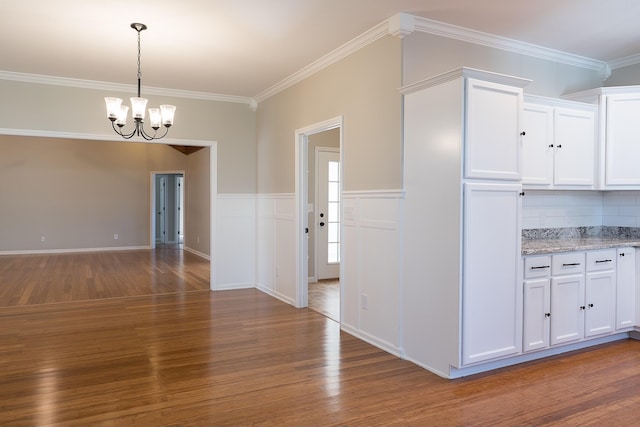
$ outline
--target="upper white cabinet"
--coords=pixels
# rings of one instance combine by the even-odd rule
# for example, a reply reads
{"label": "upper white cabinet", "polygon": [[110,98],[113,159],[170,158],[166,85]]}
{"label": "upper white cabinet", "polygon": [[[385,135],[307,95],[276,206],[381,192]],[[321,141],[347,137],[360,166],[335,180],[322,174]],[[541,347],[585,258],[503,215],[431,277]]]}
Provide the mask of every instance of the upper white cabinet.
{"label": "upper white cabinet", "polygon": [[594,189],[596,182],[596,123],[597,107],[589,104],[531,96],[525,96],[525,103],[523,113],[523,128],[525,133],[522,144],[523,170],[522,181],[525,188],[541,188]]}
{"label": "upper white cabinet", "polygon": [[604,124],[605,130],[605,186],[630,186],[640,185],[640,168],[638,164],[640,157],[640,135],[634,127],[640,116],[640,93],[632,94],[615,94],[604,96],[605,108],[605,120]]}
{"label": "upper white cabinet", "polygon": [[529,80],[463,68],[403,88],[404,101],[403,236],[403,293],[402,298],[403,350],[408,359],[445,377],[457,377],[485,362],[522,354],[521,219],[521,196],[520,169],[522,88]]}
{"label": "upper white cabinet", "polygon": [[635,129],[635,124],[640,114],[640,86],[626,86],[624,87],[614,87],[600,88],[568,95],[569,99],[591,102],[599,105],[599,112],[598,189],[640,189],[640,169],[636,161],[640,156],[640,135]]}
{"label": "upper white cabinet", "polygon": [[522,175],[521,170],[521,155],[520,142],[522,129],[521,124],[521,116],[523,100],[523,92],[522,88],[470,78],[466,82],[466,94],[467,98],[465,120],[466,137],[465,146],[465,178],[482,179],[520,180]]}

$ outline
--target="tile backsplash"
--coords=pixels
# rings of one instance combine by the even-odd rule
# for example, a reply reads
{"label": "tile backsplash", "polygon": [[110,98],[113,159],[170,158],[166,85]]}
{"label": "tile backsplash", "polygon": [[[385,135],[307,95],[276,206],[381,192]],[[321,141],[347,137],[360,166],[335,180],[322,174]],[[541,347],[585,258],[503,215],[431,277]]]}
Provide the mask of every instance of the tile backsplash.
{"label": "tile backsplash", "polygon": [[523,200],[523,208],[522,229],[611,226],[618,227],[640,227],[640,191],[564,191],[526,190],[526,195]]}

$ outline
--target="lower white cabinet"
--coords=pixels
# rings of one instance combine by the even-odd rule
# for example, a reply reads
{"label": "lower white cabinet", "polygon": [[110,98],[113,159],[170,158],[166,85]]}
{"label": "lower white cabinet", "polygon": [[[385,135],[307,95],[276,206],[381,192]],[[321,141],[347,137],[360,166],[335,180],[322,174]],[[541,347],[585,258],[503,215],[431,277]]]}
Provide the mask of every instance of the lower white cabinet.
{"label": "lower white cabinet", "polygon": [[[583,252],[574,252],[525,257],[524,262],[523,352],[538,350],[552,346],[561,345],[610,334],[620,329],[633,327],[635,317],[635,258],[633,249],[611,249]],[[621,275],[616,274],[619,267]]]}
{"label": "lower white cabinet", "polygon": [[631,248],[621,248],[617,250],[616,271],[617,282],[616,291],[616,329],[619,330],[629,329],[635,326],[635,296],[636,290],[635,281],[636,259],[635,249]]}
{"label": "lower white cabinet", "polygon": [[584,336],[584,303],[585,279],[583,274],[578,275],[574,274],[573,275],[554,277],[551,280],[551,310],[550,314],[551,325],[550,329],[551,335],[550,344],[554,345],[566,343],[579,340]]}
{"label": "lower white cabinet", "polygon": [[521,275],[519,250],[520,246],[521,230],[519,221],[521,206],[521,186],[517,184],[479,183],[464,183],[463,283],[462,304],[462,363],[466,365],[521,353],[522,343],[522,295],[517,284]]}
{"label": "lower white cabinet", "polygon": [[550,279],[547,277],[524,281],[524,309],[523,332],[523,352],[542,349],[549,347],[550,331]]}

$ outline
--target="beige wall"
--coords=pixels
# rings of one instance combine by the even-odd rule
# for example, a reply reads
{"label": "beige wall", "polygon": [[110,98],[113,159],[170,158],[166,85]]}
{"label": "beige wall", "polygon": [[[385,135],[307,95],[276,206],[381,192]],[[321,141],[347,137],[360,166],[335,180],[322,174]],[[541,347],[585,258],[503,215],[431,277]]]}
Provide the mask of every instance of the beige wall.
{"label": "beige wall", "polygon": [[344,116],[343,145],[344,190],[399,189],[402,182],[401,157],[401,96],[397,90],[401,83],[401,41],[395,37],[387,36],[259,104],[257,120],[258,179],[258,193],[293,193],[295,186],[294,157],[295,149],[294,134],[295,130],[338,116]]}
{"label": "beige wall", "polygon": [[640,64],[637,64],[629,66],[620,68],[612,70],[612,74],[605,82],[604,86],[615,86],[640,85]]}
{"label": "beige wall", "polygon": [[[256,189],[256,113],[245,104],[173,97],[152,96],[147,96],[150,105],[169,103],[177,106],[175,124],[170,130],[168,138],[188,140],[216,141],[218,148],[218,168],[217,173],[218,193],[254,193]],[[0,129],[12,129],[103,136],[114,135],[110,122],[106,118],[104,96],[117,96],[127,100],[132,94],[90,89],[0,80]]]}
{"label": "beige wall", "polygon": [[[24,137],[2,135],[0,141],[0,251],[50,250],[137,246],[147,246],[150,242],[150,207],[151,171],[191,171],[192,176],[186,175],[187,185],[199,186],[198,179],[204,174],[208,180],[208,163],[205,171],[190,166],[187,156],[165,145],[69,139]],[[203,226],[198,222],[190,224],[187,218],[185,226],[190,229]],[[188,218],[199,215],[208,215],[208,205],[205,213],[187,212]],[[207,237],[208,244],[209,226],[198,231]],[[114,240],[114,234],[119,234],[119,240]],[[41,236],[46,236],[46,242],[41,242]],[[208,254],[208,246],[202,251]]]}
{"label": "beige wall", "polygon": [[602,86],[603,82],[598,73],[594,71],[510,52],[420,32],[415,32],[403,39],[402,49],[403,57],[403,86],[464,66],[526,78],[533,80],[525,89],[525,93],[553,97],[559,97],[565,94]]}

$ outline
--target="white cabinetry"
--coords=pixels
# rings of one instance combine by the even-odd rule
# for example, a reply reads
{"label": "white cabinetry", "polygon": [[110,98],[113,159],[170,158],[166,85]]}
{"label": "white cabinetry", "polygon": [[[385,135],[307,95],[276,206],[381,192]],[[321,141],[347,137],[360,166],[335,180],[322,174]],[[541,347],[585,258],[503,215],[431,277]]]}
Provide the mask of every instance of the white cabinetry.
{"label": "white cabinetry", "polygon": [[[623,307],[620,315],[628,322],[633,322],[635,277],[635,260],[631,249],[620,250],[626,255],[621,256],[614,248],[595,251],[562,253],[551,255],[524,257],[524,344],[523,351],[539,350],[552,346],[566,344],[613,333],[616,328],[616,307]],[[618,264],[624,267],[624,280],[618,280],[617,273]],[[630,292],[622,302],[623,292]],[[624,258],[621,264],[617,258]],[[631,260],[630,264],[626,264],[626,260]]]}
{"label": "white cabinetry", "polygon": [[486,179],[521,180],[521,160],[520,137],[521,129],[520,118],[522,110],[523,92],[521,88],[472,78],[466,78],[466,92],[467,98],[465,120],[465,128],[467,132],[465,147],[465,178]]}
{"label": "white cabinetry", "polygon": [[406,358],[445,377],[457,377],[467,367],[521,353],[522,335],[521,248],[521,200],[520,169],[522,88],[528,80],[463,68],[403,88],[404,100],[404,133],[403,286],[402,305],[403,345]]}
{"label": "white cabinetry", "polygon": [[585,301],[585,337],[589,337],[613,332],[615,328],[616,290],[616,249],[609,249],[605,250],[586,252],[586,267],[587,271],[586,278]]}
{"label": "white cabinetry", "polygon": [[519,353],[522,341],[522,328],[521,319],[522,295],[516,285],[520,274],[519,262],[511,263],[520,250],[520,226],[521,186],[517,184],[475,183],[464,183],[463,267],[462,342],[462,364],[469,364]]}
{"label": "white cabinetry", "polygon": [[591,189],[595,187],[596,165],[595,159],[596,149],[596,117],[597,107],[589,104],[531,96],[526,96],[523,114],[523,128],[526,134],[523,139],[523,185],[527,188],[568,188]]}
{"label": "white cabinetry", "polygon": [[551,257],[547,255],[524,258],[524,274],[525,278],[524,285],[523,336],[523,352],[547,348],[549,346],[550,328],[550,278],[549,274],[551,266]]}
{"label": "white cabinetry", "polygon": [[640,189],[640,169],[637,164],[637,160],[640,156],[640,136],[635,129],[635,124],[640,116],[640,86],[625,86],[623,87],[611,87],[594,89],[569,95],[568,98],[581,101],[592,102],[599,105],[599,146],[598,155],[599,175],[599,189]]}
{"label": "white cabinetry", "polygon": [[617,250],[616,275],[616,329],[620,330],[631,328],[635,325],[635,309],[636,287],[635,283],[636,271],[636,262],[635,250],[632,248],[622,248]]}
{"label": "white cabinetry", "polygon": [[584,265],[585,256],[583,252],[569,253],[552,255],[551,286],[551,324],[550,329],[551,335],[550,344],[555,345],[580,340],[584,335],[584,296],[585,288]]}

